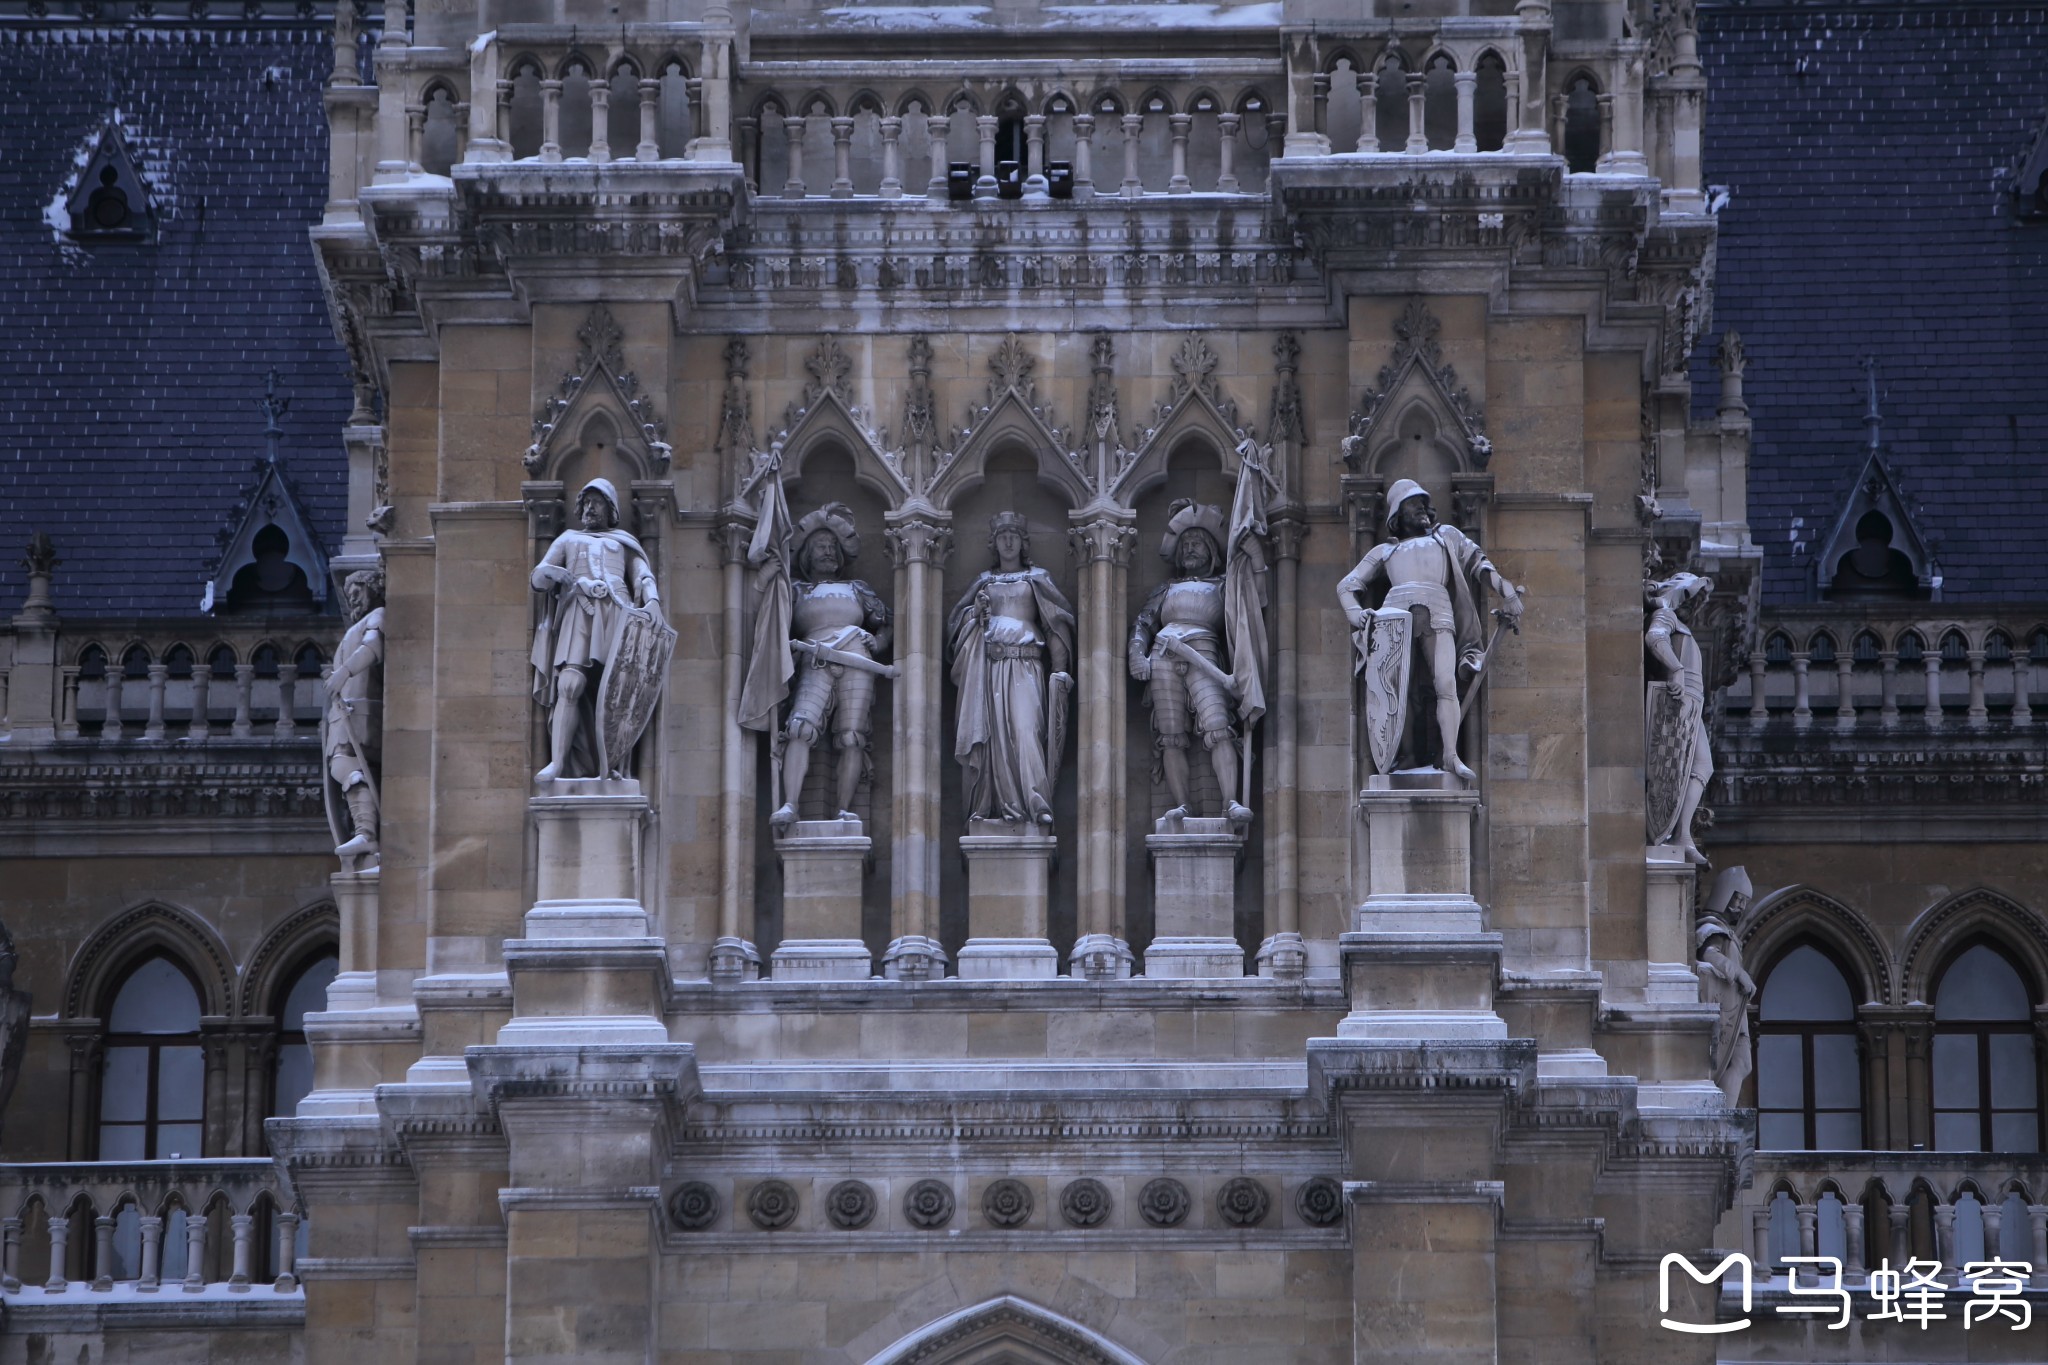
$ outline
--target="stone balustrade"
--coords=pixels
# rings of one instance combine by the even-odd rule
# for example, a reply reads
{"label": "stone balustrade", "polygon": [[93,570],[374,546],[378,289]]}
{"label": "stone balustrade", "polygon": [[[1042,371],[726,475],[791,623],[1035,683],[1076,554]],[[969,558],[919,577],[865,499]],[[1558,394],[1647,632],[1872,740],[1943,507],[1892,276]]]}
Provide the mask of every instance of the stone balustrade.
{"label": "stone balustrade", "polygon": [[0,1165],[0,1283],[10,1313],[27,1301],[49,1301],[64,1297],[202,1294],[213,1286],[232,1294],[299,1295],[297,1264],[305,1228],[292,1193],[280,1184],[277,1164],[266,1158],[132,1162],[85,1162]]}
{"label": "stone balustrade", "polygon": [[1785,1274],[1787,1256],[1834,1256],[1843,1262],[1845,1280],[1864,1280],[1871,1269],[1887,1261],[1896,1270],[1913,1258],[1939,1261],[1947,1278],[1954,1282],[1965,1265],[1998,1257],[2031,1265],[2034,1285],[2048,1287],[2048,1166],[2048,1156],[2038,1154],[1862,1151],[1858,1152],[1757,1152],[1748,1184],[1722,1222],[1721,1245],[1750,1254],[1759,1274]]}
{"label": "stone balustrade", "polygon": [[56,739],[101,745],[314,742],[325,697],[324,679],[339,623],[303,620],[281,630],[261,621],[244,623],[201,618],[187,621],[97,621],[63,629],[57,643],[53,718],[17,713],[43,689],[11,687],[13,673],[27,666],[17,659],[0,671],[0,712],[10,733],[53,723]]}
{"label": "stone balustrade", "polygon": [[1882,607],[1807,607],[1766,611],[1760,630],[1762,645],[1751,653],[1723,700],[1724,722],[1730,729],[1780,727],[1866,731],[2026,729],[2034,724],[2034,700],[2048,682],[2048,608],[2018,608],[1996,614],[1946,615],[1926,603]]}

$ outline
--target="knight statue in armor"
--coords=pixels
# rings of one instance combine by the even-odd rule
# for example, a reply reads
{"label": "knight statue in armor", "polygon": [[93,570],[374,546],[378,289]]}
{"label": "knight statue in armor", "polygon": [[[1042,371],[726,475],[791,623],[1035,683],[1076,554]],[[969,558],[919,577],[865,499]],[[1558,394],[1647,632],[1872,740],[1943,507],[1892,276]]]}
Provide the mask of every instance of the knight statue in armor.
{"label": "knight statue in armor", "polygon": [[1704,1002],[1716,1005],[1719,1012],[1710,1058],[1713,1078],[1723,1092],[1729,1106],[1736,1106],[1753,1062],[1749,1010],[1758,989],[1744,968],[1738,931],[1754,889],[1744,866],[1733,866],[1719,874],[1707,898],[1707,908],[1695,928],[1699,954],[1696,964]]}
{"label": "knight statue in armor", "polygon": [[1692,631],[1680,615],[1697,599],[1713,592],[1713,579],[1689,573],[1681,573],[1644,587],[1648,623],[1645,630],[1646,668],[1649,675],[1646,688],[1647,834],[1652,846],[1669,845],[1681,851],[1688,862],[1703,866],[1708,860],[1693,842],[1692,823],[1714,769],[1705,711],[1706,692],[1703,656]]}
{"label": "knight statue in armor", "polygon": [[[1129,674],[1145,685],[1158,759],[1157,772],[1174,804],[1161,819],[1174,822],[1194,815],[1188,752],[1192,738],[1198,736],[1210,755],[1226,818],[1241,828],[1253,818],[1240,779],[1249,772],[1248,754],[1241,754],[1232,710],[1244,721],[1244,740],[1264,708],[1261,682],[1265,633],[1258,598],[1263,567],[1262,524],[1246,527],[1242,538],[1232,534],[1220,507],[1181,500],[1175,501],[1159,551],[1173,577],[1147,597],[1134,623],[1127,647]],[[1245,563],[1240,583],[1229,581],[1237,570],[1240,540]],[[1247,466],[1242,479],[1262,480],[1262,470]],[[1230,566],[1226,567],[1226,546],[1232,546]]]}
{"label": "knight statue in armor", "polygon": [[379,848],[385,574],[380,567],[349,574],[342,589],[350,622],[335,653],[321,724],[322,749],[326,765],[325,802],[331,830],[346,871],[377,863]]}
{"label": "knight statue in armor", "polygon": [[531,653],[535,696],[548,714],[550,759],[535,780],[626,777],[633,750],[658,701],[676,634],[662,615],[658,587],[650,557],[635,537],[620,528],[619,496],[610,481],[598,477],[585,485],[576,502],[577,527],[559,535],[531,574],[532,587],[547,598]]}
{"label": "knight statue in armor", "polygon": [[993,566],[981,574],[953,608],[947,623],[952,675],[959,693],[954,754],[962,766],[969,817],[1049,828],[1053,824],[1052,794],[1064,744],[1069,700],[1073,689],[1074,613],[1046,570],[1030,563],[1028,526],[1020,514],[1004,511],[990,520]]}
{"label": "knight statue in armor", "polygon": [[[1401,479],[1388,493],[1390,539],[1373,547],[1338,584],[1338,595],[1358,650],[1357,670],[1365,675],[1366,726],[1372,762],[1377,773],[1436,769],[1472,782],[1474,772],[1459,754],[1459,737],[1464,715],[1477,693],[1494,643],[1503,629],[1517,629],[1523,608],[1519,590],[1499,573],[1478,545],[1456,528],[1438,523],[1428,494],[1415,480]],[[1492,639],[1486,638],[1482,606],[1488,585],[1502,598]]]}
{"label": "knight statue in armor", "polygon": [[877,679],[896,672],[878,659],[888,652],[892,635],[891,611],[868,583],[847,576],[861,544],[849,508],[834,501],[806,515],[795,526],[786,617],[777,625],[795,658],[786,720],[781,733],[781,799],[769,822],[778,831],[793,824],[815,746],[829,736],[838,754],[835,795],[840,820],[857,819],[852,810],[860,782],[868,770]]}

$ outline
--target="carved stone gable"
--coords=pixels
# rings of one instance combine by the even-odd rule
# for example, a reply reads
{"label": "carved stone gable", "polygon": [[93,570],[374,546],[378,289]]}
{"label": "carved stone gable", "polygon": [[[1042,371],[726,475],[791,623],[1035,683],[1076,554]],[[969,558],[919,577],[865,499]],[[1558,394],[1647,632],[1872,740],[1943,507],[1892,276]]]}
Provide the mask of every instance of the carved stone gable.
{"label": "carved stone gable", "polygon": [[1363,472],[1378,423],[1398,406],[1393,400],[1419,388],[1452,423],[1468,457],[1470,470],[1483,470],[1491,456],[1492,446],[1484,433],[1483,410],[1460,383],[1454,367],[1444,360],[1439,340],[1440,322],[1419,299],[1411,299],[1394,326],[1396,343],[1392,356],[1361,396],[1360,408],[1351,416],[1351,435],[1340,445],[1345,460],[1356,472]]}
{"label": "carved stone gable", "polygon": [[604,303],[596,304],[578,331],[579,347],[575,369],[563,375],[556,393],[541,404],[533,423],[533,439],[523,458],[529,476],[551,478],[563,452],[563,432],[580,435],[586,415],[594,408],[608,409],[621,435],[619,450],[639,460],[642,477],[663,477],[669,472],[673,453],[665,438],[665,425],[655,407],[652,394],[642,394],[636,375],[624,368],[622,330]]}

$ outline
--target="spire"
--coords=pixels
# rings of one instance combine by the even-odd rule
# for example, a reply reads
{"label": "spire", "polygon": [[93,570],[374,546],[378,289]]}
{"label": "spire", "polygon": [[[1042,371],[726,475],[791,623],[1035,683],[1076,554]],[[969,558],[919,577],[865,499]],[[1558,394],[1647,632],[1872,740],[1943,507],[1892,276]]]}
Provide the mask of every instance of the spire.
{"label": "spire", "polygon": [[1866,412],[1863,419],[1868,438],[1868,449],[1873,455],[1880,450],[1882,442],[1881,437],[1882,419],[1879,407],[1879,396],[1877,375],[1878,361],[1875,355],[1865,357],[1862,365],[1866,372],[1868,398]]}
{"label": "spire", "polygon": [[265,466],[278,465],[280,440],[283,435],[281,420],[290,407],[290,399],[278,397],[277,390],[279,375],[277,369],[273,368],[267,373],[265,395],[258,405],[266,417],[265,439],[266,443]]}

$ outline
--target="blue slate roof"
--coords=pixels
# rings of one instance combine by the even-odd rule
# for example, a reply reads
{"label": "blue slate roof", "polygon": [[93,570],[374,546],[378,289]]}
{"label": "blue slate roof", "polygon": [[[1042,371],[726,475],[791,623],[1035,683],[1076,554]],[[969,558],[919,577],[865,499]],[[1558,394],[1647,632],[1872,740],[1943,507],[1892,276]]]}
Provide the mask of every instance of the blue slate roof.
{"label": "blue slate roof", "polygon": [[[1808,601],[1812,554],[1829,531],[1865,457],[1863,355],[1879,357],[1885,450],[1943,567],[1945,601],[2040,599],[2048,557],[2048,222],[2020,223],[1997,173],[2018,163],[2048,117],[2048,4],[1864,5],[1839,0],[1823,5],[1702,5],[1700,47],[1709,85],[1705,180],[1731,193],[1721,213],[1715,327],[1740,331],[1750,360],[1744,383],[1754,424],[1749,517],[1766,554],[1765,601]],[[1696,415],[1710,416],[1718,390],[1709,336],[1694,363]]]}
{"label": "blue slate roof", "polygon": [[[60,557],[53,597],[63,616],[194,614],[219,531],[255,479],[264,450],[263,377],[274,366],[291,404],[282,445],[287,470],[330,553],[341,538],[347,466],[339,435],[352,403],[343,354],[330,328],[307,235],[326,198],[327,137],[320,90],[333,59],[326,37],[311,26],[140,30],[0,29],[0,366],[9,418],[0,449],[0,616],[17,610],[26,590],[19,554],[34,529],[50,532]],[[46,220],[117,113],[125,142],[149,187],[158,232],[154,244],[75,245]]]}

